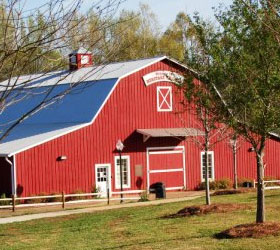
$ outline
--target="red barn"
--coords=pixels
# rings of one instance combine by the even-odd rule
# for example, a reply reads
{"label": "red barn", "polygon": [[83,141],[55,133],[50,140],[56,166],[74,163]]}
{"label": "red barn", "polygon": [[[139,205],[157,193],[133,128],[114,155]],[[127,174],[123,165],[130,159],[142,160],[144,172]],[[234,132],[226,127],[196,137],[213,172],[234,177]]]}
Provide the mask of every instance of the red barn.
{"label": "red barn", "polygon": [[[22,115],[40,103],[46,91],[52,98],[73,86],[77,85],[69,94],[31,116],[16,127],[0,144],[1,167],[0,172],[0,193],[13,194],[24,196],[65,191],[69,193],[79,189],[89,193],[95,186],[103,190],[107,188],[113,191],[120,190],[120,163],[116,143],[119,139],[123,142],[122,163],[123,186],[125,190],[140,190],[147,189],[154,183],[159,181],[164,182],[168,190],[194,190],[204,179],[203,153],[192,139],[202,135],[198,121],[193,113],[185,109],[182,103],[184,99],[183,93],[174,82],[180,80],[187,67],[167,57],[161,57],[114,63],[103,66],[92,66],[91,54],[77,52],[71,54],[70,63],[75,63],[76,67],[72,65],[70,71],[62,71],[40,76],[24,76],[16,79],[19,86],[30,78],[34,79],[26,87],[22,101],[8,107],[1,114],[3,131]],[[232,151],[226,140],[217,144],[209,154],[210,179],[233,178]],[[237,154],[238,177],[256,178],[255,158],[248,143],[243,142]],[[266,154],[266,175],[280,178],[280,146],[277,135],[268,142],[268,150]],[[20,86],[13,92],[21,98]],[[6,80],[1,86],[8,84]]]}

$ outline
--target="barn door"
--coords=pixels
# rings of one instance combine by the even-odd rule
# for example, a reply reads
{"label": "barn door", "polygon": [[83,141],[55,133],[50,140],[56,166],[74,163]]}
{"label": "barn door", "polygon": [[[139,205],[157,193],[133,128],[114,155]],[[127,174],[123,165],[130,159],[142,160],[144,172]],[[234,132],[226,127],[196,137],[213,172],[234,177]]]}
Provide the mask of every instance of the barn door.
{"label": "barn door", "polygon": [[106,197],[108,188],[110,193],[111,193],[111,165],[109,164],[96,164],[95,167],[95,174],[96,186],[97,190],[101,193],[100,197]]}
{"label": "barn door", "polygon": [[185,156],[184,147],[180,146],[176,147],[149,148],[147,148],[148,153],[147,172],[148,170],[147,177],[147,181],[148,189],[152,185],[157,182],[163,182],[165,185],[167,190],[180,190],[186,188],[185,162]]}

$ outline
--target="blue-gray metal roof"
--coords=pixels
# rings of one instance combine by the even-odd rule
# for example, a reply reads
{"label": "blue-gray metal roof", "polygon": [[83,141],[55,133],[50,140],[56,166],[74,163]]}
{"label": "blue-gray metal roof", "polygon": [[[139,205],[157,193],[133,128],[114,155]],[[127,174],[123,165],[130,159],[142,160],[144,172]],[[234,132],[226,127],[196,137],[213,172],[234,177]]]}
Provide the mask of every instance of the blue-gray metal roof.
{"label": "blue-gray metal roof", "polygon": [[[72,92],[57,102],[43,109],[31,116],[15,127],[5,139],[0,144],[0,156],[10,156],[22,151],[63,135],[71,132],[92,123],[109,96],[118,80],[157,62],[167,58],[168,57],[157,57],[124,62],[112,63],[107,65],[103,65],[84,68],[74,71],[60,71],[43,74],[28,75],[13,78],[0,83],[0,91],[15,86],[12,97],[20,93],[24,93],[23,100],[8,107],[4,110],[0,116],[0,135],[4,133],[16,120],[39,103],[45,96],[46,90],[55,86],[51,93],[52,97],[63,91],[76,84],[78,85]],[[17,97],[21,99],[21,94]]]}
{"label": "blue-gray metal roof", "polygon": [[[82,83],[71,92],[63,97],[62,99],[36,113],[15,127],[7,137],[0,143],[0,155],[8,155],[33,146],[44,141],[72,131],[91,122],[98,112],[105,100],[116,83],[118,79],[109,79],[107,80],[102,80]],[[19,102],[7,108],[0,117],[1,117],[0,128],[0,135],[24,114],[37,105],[44,98],[46,89],[50,87],[42,87],[30,89],[26,98]],[[69,85],[57,85],[52,92],[52,96],[62,92],[69,88]]]}

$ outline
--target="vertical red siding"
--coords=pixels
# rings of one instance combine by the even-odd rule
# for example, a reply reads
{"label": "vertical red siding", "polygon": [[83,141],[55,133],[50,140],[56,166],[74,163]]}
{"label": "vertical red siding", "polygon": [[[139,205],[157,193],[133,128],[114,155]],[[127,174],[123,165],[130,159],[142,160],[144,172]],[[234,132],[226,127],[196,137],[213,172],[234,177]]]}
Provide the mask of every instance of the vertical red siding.
{"label": "vertical red siding", "polygon": [[[201,181],[200,150],[190,138],[184,141],[173,138],[153,138],[144,143],[142,136],[134,132],[138,128],[158,128],[197,127],[198,123],[193,114],[187,111],[183,113],[181,103],[183,95],[173,84],[164,82],[150,85],[146,87],[143,81],[142,76],[148,73],[159,70],[175,70],[168,63],[163,61],[150,66],[121,80],[95,121],[92,125],[86,127],[18,154],[17,159],[17,183],[23,187],[23,195],[37,194],[43,192],[51,193],[64,191],[68,193],[78,189],[85,191],[90,191],[94,185],[95,164],[110,163],[112,167],[112,186],[114,190],[114,158],[117,154],[114,147],[118,138],[124,141],[125,148],[123,154],[130,156],[131,176],[131,189],[146,188],[146,148],[162,146],[185,146],[186,154],[186,167],[187,189],[194,189]],[[221,142],[213,148],[215,161],[215,178],[232,177],[232,154],[227,142]],[[254,153],[248,153],[249,144],[244,143],[238,152],[238,176],[255,178],[255,164]],[[156,86],[172,86],[173,92],[173,112],[157,112]],[[280,154],[279,143],[275,141],[269,141],[268,145],[269,151],[267,158],[269,162],[266,172],[270,175],[279,176],[279,162]],[[135,167],[138,163],[143,166],[145,175],[140,187],[138,179],[135,175]],[[67,155],[67,161],[56,161],[60,155]]]}

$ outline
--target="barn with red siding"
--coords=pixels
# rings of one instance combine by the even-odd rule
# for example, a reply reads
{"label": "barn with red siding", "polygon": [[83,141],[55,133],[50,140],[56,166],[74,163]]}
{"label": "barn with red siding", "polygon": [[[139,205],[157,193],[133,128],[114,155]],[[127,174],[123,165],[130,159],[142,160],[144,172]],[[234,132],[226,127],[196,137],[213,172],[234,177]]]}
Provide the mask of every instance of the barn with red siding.
{"label": "barn with red siding", "polygon": [[[120,190],[120,163],[119,154],[116,148],[116,141],[121,140],[125,146],[122,152],[122,180],[124,190],[147,190],[153,183],[164,182],[168,190],[194,190],[204,180],[205,174],[203,160],[204,154],[193,139],[203,136],[197,117],[184,105],[184,95],[176,83],[181,80],[186,67],[167,57],[160,57],[108,64],[103,66],[92,66],[91,54],[78,51],[71,54],[70,62],[77,66],[71,66],[71,71],[54,72],[31,81],[26,95],[22,101],[6,108],[2,114],[3,130],[7,129],[12,122],[42,101],[42,93],[50,92],[50,96],[54,97],[73,86],[77,85],[69,94],[29,117],[13,129],[0,145],[0,193],[13,194],[24,196],[36,195],[42,193],[64,192],[69,193],[79,190],[89,192],[97,187],[102,191],[109,189],[113,191]],[[214,180],[227,177],[233,179],[233,161],[232,152],[227,139],[216,144],[209,154],[210,179]],[[250,144],[241,141],[237,154],[238,174],[239,178],[256,178],[255,154],[250,151]],[[280,178],[280,146],[277,135],[267,141],[268,146],[266,154],[266,175]],[[31,76],[24,76],[16,80],[23,82]],[[1,86],[8,83],[3,82]]]}

